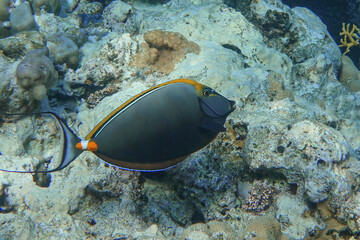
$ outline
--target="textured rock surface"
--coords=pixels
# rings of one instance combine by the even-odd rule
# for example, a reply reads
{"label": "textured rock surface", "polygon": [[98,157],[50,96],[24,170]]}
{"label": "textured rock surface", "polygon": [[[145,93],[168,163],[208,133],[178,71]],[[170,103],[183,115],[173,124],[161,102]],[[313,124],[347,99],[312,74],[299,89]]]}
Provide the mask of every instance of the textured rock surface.
{"label": "textured rock surface", "polygon": [[[148,1],[123,2],[119,1],[99,1],[104,10],[101,18],[87,11],[83,17],[75,6],[85,1],[61,1],[69,13],[65,18],[41,11],[35,18],[42,36],[59,33],[75,42],[80,51],[78,69],[59,68],[62,88],[52,100],[56,107],[65,107],[64,94],[71,106],[63,116],[71,128],[81,137],[85,137],[98,122],[132,96],[159,83],[178,78],[188,78],[210,86],[223,95],[236,101],[236,111],[231,114],[226,125],[227,131],[220,134],[214,142],[168,171],[154,174],[121,171],[108,166],[89,153],[84,153],[65,170],[51,174],[51,181],[48,187],[37,186],[31,174],[19,175],[0,172],[0,223],[1,237],[17,236],[44,239],[50,236],[55,239],[68,238],[76,239],[95,238],[180,239],[292,239],[358,238],[359,233],[359,183],[360,133],[359,92],[351,91],[338,80],[341,63],[341,52],[317,16],[303,8],[288,8],[278,0],[240,1],[225,1],[228,5],[219,0],[203,1],[188,1],[172,0],[163,5]],[[30,131],[34,121],[26,118],[16,122],[2,122],[0,134],[0,160],[5,168],[14,161],[26,159],[35,163],[42,157],[49,157],[56,151],[54,144],[45,137]],[[160,71],[148,71],[148,66],[135,66],[131,64],[149,32],[156,29],[179,34],[199,47],[198,54],[187,53],[165,74]],[[0,39],[1,54],[0,69],[5,74],[0,86],[2,108],[8,107],[11,112],[31,108],[22,92],[13,82],[17,64],[27,51],[3,47],[15,38]],[[39,126],[47,126],[44,133],[55,129],[42,120],[36,120]],[[18,46],[24,46],[26,41],[24,36]],[[112,7],[122,9],[114,13]]]}

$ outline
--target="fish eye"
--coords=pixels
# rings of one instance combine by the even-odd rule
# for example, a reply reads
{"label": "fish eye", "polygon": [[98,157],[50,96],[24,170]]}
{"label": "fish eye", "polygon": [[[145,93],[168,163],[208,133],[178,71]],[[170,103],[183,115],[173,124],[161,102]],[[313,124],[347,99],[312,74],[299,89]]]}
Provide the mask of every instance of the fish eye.
{"label": "fish eye", "polygon": [[203,96],[208,97],[212,91],[210,90],[212,89],[204,89],[202,93],[203,93]]}

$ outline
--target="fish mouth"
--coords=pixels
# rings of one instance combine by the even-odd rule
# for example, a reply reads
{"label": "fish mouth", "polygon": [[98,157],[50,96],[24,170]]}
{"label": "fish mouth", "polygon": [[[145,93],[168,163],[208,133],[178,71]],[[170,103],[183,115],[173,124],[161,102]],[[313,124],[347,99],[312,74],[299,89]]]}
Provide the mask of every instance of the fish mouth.
{"label": "fish mouth", "polygon": [[229,100],[231,107],[231,111],[234,111],[236,109],[236,105],[234,104],[237,102],[230,100]]}

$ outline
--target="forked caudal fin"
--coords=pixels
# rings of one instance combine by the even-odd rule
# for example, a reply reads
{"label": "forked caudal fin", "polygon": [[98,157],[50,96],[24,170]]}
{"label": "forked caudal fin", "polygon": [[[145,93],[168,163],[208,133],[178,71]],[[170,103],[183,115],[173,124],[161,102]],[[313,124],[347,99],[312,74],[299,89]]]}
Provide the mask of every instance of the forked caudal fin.
{"label": "forked caudal fin", "polygon": [[6,113],[1,113],[0,115],[5,115],[9,116],[16,115],[24,115],[22,116],[29,115],[49,115],[55,119],[59,126],[61,135],[60,138],[60,150],[59,148],[60,153],[58,157],[59,158],[58,163],[54,168],[48,170],[30,171],[23,171],[3,169],[0,168],[0,171],[10,172],[23,173],[46,173],[58,171],[63,169],[66,167],[82,153],[83,151],[76,149],[76,144],[82,140],[75,135],[71,129],[67,125],[58,115],[52,112],[40,112],[38,113],[12,114]]}

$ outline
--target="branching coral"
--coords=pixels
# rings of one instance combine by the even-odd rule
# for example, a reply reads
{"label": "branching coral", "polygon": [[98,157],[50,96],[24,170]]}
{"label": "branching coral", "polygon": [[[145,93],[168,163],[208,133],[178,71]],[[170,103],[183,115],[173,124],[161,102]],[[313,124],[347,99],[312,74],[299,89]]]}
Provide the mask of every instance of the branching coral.
{"label": "branching coral", "polygon": [[[342,32],[340,32],[340,36],[344,36],[341,40],[340,38],[341,45],[338,46],[341,47],[346,47],[346,49],[344,53],[342,54],[344,55],[349,52],[350,47],[359,45],[359,40],[360,38],[358,34],[360,30],[359,29],[354,23],[350,32],[349,30],[350,24],[347,24],[345,28],[345,23],[342,23]],[[348,42],[348,38],[349,40],[351,42]],[[357,33],[354,32],[356,31]]]}

